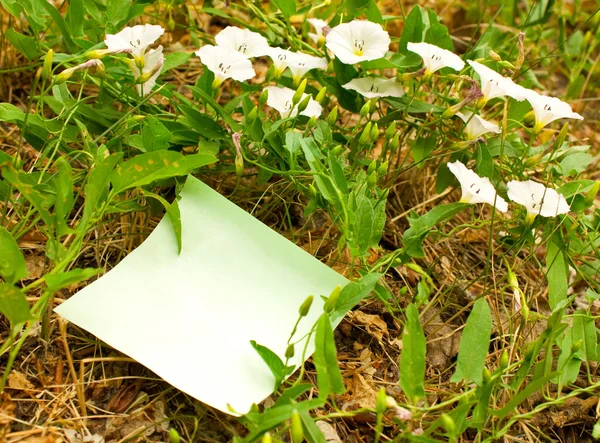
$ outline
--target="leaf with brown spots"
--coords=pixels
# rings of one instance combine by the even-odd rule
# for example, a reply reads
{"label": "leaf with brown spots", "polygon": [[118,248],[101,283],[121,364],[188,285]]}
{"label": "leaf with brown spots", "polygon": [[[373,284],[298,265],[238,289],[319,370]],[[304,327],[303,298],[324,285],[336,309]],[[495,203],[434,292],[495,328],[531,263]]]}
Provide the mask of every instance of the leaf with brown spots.
{"label": "leaf with brown spots", "polygon": [[147,185],[157,180],[186,175],[195,169],[216,162],[216,157],[208,154],[198,154],[185,156],[178,152],[162,150],[138,155],[120,165],[112,172],[111,179],[114,192],[121,192],[127,189]]}

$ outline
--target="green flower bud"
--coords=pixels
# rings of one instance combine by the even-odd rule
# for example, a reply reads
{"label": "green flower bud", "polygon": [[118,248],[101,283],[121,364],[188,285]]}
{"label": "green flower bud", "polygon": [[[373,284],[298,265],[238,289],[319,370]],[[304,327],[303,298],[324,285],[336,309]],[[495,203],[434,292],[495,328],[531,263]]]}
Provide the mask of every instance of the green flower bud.
{"label": "green flower bud", "polygon": [[317,118],[316,116],[311,116],[307,124],[307,129],[311,129],[316,126],[316,122]]}
{"label": "green flower bud", "polygon": [[456,432],[456,425],[453,419],[449,415],[444,413],[441,417],[444,428],[446,429],[449,434],[454,435]]}
{"label": "green flower bud", "polygon": [[259,98],[259,102],[262,107],[267,101],[268,99],[268,90],[266,89],[264,89]]}
{"label": "green flower bud", "polygon": [[318,194],[317,195],[317,191],[313,184],[311,184],[308,186],[309,196],[312,198],[316,198]]}
{"label": "green flower bud", "polygon": [[65,82],[70,79],[74,72],[76,72],[76,68],[75,67],[71,67],[64,70],[59,74],[54,77],[54,82],[52,82],[56,85],[61,84]]}
{"label": "green flower bud", "polygon": [[323,308],[324,312],[329,313],[333,312],[337,304],[338,299],[341,291],[341,285],[337,285],[332,292],[325,303]]}
{"label": "green flower bud", "polygon": [[237,153],[235,159],[235,170],[237,177],[242,177],[244,173],[244,163],[243,156],[239,153]]}
{"label": "green flower bud", "polygon": [[392,139],[396,131],[396,121],[394,120],[388,127],[385,132],[385,136],[386,140],[388,140]]}
{"label": "green flower bud", "polygon": [[392,139],[392,140],[390,143],[390,148],[393,153],[399,146],[399,142],[400,132],[397,132]]}
{"label": "green flower bud", "polygon": [[525,124],[530,125],[534,123],[535,119],[535,115],[534,111],[528,111],[523,117],[523,121]]}
{"label": "green flower bud", "polygon": [[362,118],[366,117],[369,113],[370,109],[370,103],[368,102],[361,107],[360,114],[361,118]]}
{"label": "green flower bud", "polygon": [[369,120],[365,126],[365,127],[362,133],[359,138],[359,144],[364,145],[366,145],[370,143],[370,135],[372,127],[372,124]]}
{"label": "green flower bud", "polygon": [[330,112],[327,118],[327,121],[328,125],[332,126],[337,122],[338,116],[338,106],[336,105]]}
{"label": "green flower bud", "polygon": [[327,89],[325,86],[321,88],[317,95],[315,99],[319,104],[322,104],[326,95]]}
{"label": "green flower bud", "polygon": [[51,48],[47,53],[44,59],[43,67],[42,68],[41,75],[44,80],[47,80],[51,78],[52,74],[52,65],[54,52]]}
{"label": "green flower bud", "polygon": [[556,150],[560,149],[564,143],[568,135],[569,128],[569,124],[567,121],[562,127],[554,143],[554,146]]}
{"label": "green flower bud", "polygon": [[489,369],[484,367],[482,376],[483,378],[483,382],[484,384],[488,384],[491,380],[491,373],[489,370]]}
{"label": "green flower bud", "polygon": [[333,154],[337,156],[338,155],[340,154],[343,148],[343,146],[341,145],[336,145],[332,150]]}
{"label": "green flower bud", "polygon": [[172,428],[169,431],[169,443],[180,443],[181,439],[179,434],[176,429]]}
{"label": "green flower bud", "polygon": [[245,120],[246,123],[249,124],[253,123],[257,116],[258,111],[258,107],[256,105],[249,113],[246,117]]}
{"label": "green flower bud", "polygon": [[508,367],[509,363],[509,358],[507,350],[504,350],[501,356],[500,361],[500,367],[503,371],[504,370]]}
{"label": "green flower bud", "polygon": [[305,317],[308,313],[311,307],[314,297],[311,295],[309,295],[302,304],[299,309],[299,314],[301,317]]}
{"label": "green flower bud", "polygon": [[371,133],[370,136],[372,141],[376,141],[378,139],[379,135],[379,130],[377,122],[372,125]]}
{"label": "green flower bud", "polygon": [[294,105],[298,104],[301,100],[306,88],[307,83],[307,79],[304,79],[300,84],[297,89],[292,98],[292,104]]}
{"label": "green flower bud", "polygon": [[386,411],[388,406],[387,403],[387,396],[385,388],[380,388],[380,389],[377,396],[376,403],[376,413],[379,415],[384,414]]}
{"label": "green flower bud", "polygon": [[291,417],[291,427],[290,425],[292,443],[302,443],[304,440],[304,435],[301,417],[297,410],[293,410]]}
{"label": "green flower bud", "polygon": [[581,339],[580,339],[572,345],[572,347],[571,351],[573,354],[576,353],[582,348],[583,344],[583,340]]}
{"label": "green flower bud", "polygon": [[311,98],[308,94],[298,105],[298,113],[300,113],[304,111],[307,107]]}
{"label": "green flower bud", "polygon": [[377,176],[376,172],[374,172],[370,174],[367,179],[367,185],[372,188],[375,187],[375,186],[377,182]]}
{"label": "green flower bud", "polygon": [[375,171],[377,167],[377,165],[376,160],[373,160],[369,165],[368,169],[367,170],[367,175],[369,175]]}
{"label": "green flower bud", "polygon": [[387,160],[386,162],[382,163],[378,169],[377,172],[378,176],[384,176],[386,175],[388,171],[389,163]]}
{"label": "green flower bud", "polygon": [[294,356],[295,352],[294,344],[292,342],[287,348],[285,352],[285,357],[286,359],[290,359]]}
{"label": "green flower bud", "polygon": [[597,181],[590,189],[586,194],[585,201],[585,202],[588,207],[592,205],[594,202],[599,190],[600,190],[600,182]]}

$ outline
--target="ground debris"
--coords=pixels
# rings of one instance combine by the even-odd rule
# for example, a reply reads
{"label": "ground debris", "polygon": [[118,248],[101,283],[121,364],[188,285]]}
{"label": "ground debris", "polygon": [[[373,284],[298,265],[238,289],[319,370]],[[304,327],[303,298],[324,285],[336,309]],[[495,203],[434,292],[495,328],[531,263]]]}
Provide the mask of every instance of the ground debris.
{"label": "ground debris", "polygon": [[578,423],[585,422],[592,423],[596,421],[596,417],[594,417],[593,410],[600,402],[600,397],[594,396],[584,400],[578,397],[574,397],[567,399],[563,405],[552,410],[548,410],[537,414],[532,418],[531,422],[534,426],[542,428],[548,428],[555,427],[560,428]]}

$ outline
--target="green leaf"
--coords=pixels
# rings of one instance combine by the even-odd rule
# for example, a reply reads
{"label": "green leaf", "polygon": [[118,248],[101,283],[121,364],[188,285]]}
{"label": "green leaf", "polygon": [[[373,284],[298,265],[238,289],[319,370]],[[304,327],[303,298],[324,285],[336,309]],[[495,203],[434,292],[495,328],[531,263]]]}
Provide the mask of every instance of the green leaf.
{"label": "green leaf", "polygon": [[374,219],[374,212],[372,204],[369,198],[363,195],[359,195],[357,199],[357,207],[355,213],[355,219],[353,236],[355,237],[353,242],[356,246],[352,250],[352,255],[357,257],[366,255],[369,247],[371,246],[371,241]]}
{"label": "green leaf", "polygon": [[416,139],[411,148],[411,151],[415,162],[419,168],[423,167],[425,163],[423,160],[427,159],[435,149],[437,142],[437,137],[433,135],[426,138],[420,137]]}
{"label": "green leaf", "polygon": [[260,356],[269,368],[271,372],[275,378],[275,384],[274,391],[278,391],[279,387],[287,375],[287,371],[284,362],[279,358],[280,357],[268,348],[259,344],[255,341],[251,339],[250,343]]}
{"label": "green leaf", "polygon": [[30,320],[33,318],[30,312],[29,305],[23,292],[14,286],[4,283],[0,283],[0,313],[7,317],[11,324],[14,325]]}
{"label": "green leaf", "polygon": [[72,39],[69,29],[66,23],[58,10],[50,3],[46,0],[36,0],[48,13],[51,17],[53,21],[58,27],[60,29],[66,48],[72,53],[77,53],[79,49]]}
{"label": "green leaf", "polygon": [[23,278],[28,274],[24,258],[20,249],[17,243],[10,233],[4,227],[0,226],[0,276],[10,285],[12,285]]}
{"label": "green leaf", "polygon": [[72,35],[75,37],[83,37],[84,35],[83,27],[84,21],[84,9],[83,0],[69,0],[69,7],[68,11],[66,15],[66,22],[68,25]]}
{"label": "green leaf", "polygon": [[452,217],[469,206],[469,204],[457,202],[438,206],[422,216],[418,218],[409,217],[410,228],[404,232],[403,238],[404,250],[406,254],[412,257],[420,258],[424,256],[424,252],[422,248],[422,243],[434,227],[439,223]]}
{"label": "green leaf", "polygon": [[115,194],[127,189],[147,185],[157,180],[162,179],[185,175],[202,166],[216,162],[216,157],[206,154],[198,154],[185,156],[177,152],[164,150],[141,154],[119,165],[111,174],[111,180],[114,190]]}
{"label": "green leaf", "polygon": [[39,51],[35,40],[32,38],[19,33],[12,28],[9,28],[5,34],[6,37],[13,46],[30,61],[35,60],[39,55]]}
{"label": "green leaf", "polygon": [[419,321],[419,314],[415,304],[410,304],[406,310],[406,322],[402,336],[402,351],[399,364],[400,368],[400,386],[405,394],[413,404],[425,396],[424,386],[425,370],[426,342],[424,333]]}
{"label": "green leaf", "polygon": [[580,340],[584,343],[582,347],[577,353],[582,360],[589,362],[598,361],[600,357],[598,354],[598,343],[597,330],[595,326],[594,319],[585,310],[579,310],[574,313],[572,332],[574,344]]}
{"label": "green leaf", "polygon": [[493,158],[488,147],[486,143],[477,143],[477,173],[482,177],[494,178],[494,165]]}
{"label": "green leaf", "polygon": [[164,73],[185,63],[191,58],[192,54],[190,53],[179,52],[175,52],[167,55],[164,62],[161,72]]}
{"label": "green leaf", "polygon": [[273,4],[278,7],[286,18],[288,19],[293,15],[296,13],[296,4],[295,0],[273,0]]}
{"label": "green leaf", "polygon": [[192,87],[188,86],[188,88],[200,96],[206,103],[212,107],[215,111],[230,127],[234,132],[239,132],[243,130],[242,126],[232,118],[231,113],[226,112],[209,94],[202,89],[197,87]]}
{"label": "green leaf", "polygon": [[412,42],[423,42],[424,25],[423,23],[422,10],[417,4],[410,11],[404,22],[404,26],[398,46],[398,53],[407,54],[407,43]]}
{"label": "green leaf", "polygon": [[109,22],[116,31],[120,29],[126,20],[127,20],[132,3],[131,0],[112,0],[108,2],[107,1],[106,16],[109,20]]}
{"label": "green leaf", "polygon": [[331,393],[338,394],[345,392],[345,388],[340,370],[338,366],[334,337],[330,319],[328,315],[325,313],[318,319],[315,334],[315,351],[313,357],[313,361],[317,371],[317,381],[319,392],[319,398],[323,400]]}
{"label": "green leaf", "polygon": [[563,176],[574,176],[586,170],[587,168],[594,159],[592,155],[585,153],[580,152],[568,155],[559,163],[560,169]]}
{"label": "green leaf", "polygon": [[568,269],[565,255],[561,248],[562,239],[559,233],[555,233],[548,241],[546,259],[548,287],[549,303],[552,311],[558,306],[560,302],[567,299],[568,289]]}
{"label": "green leaf", "polygon": [[0,103],[0,121],[17,122],[22,122],[25,117],[25,113],[15,106],[11,104],[7,103]]}
{"label": "green leaf", "polygon": [[62,272],[59,274],[50,274],[45,276],[45,279],[48,291],[53,293],[59,290],[88,279],[104,271],[102,268],[78,268],[66,272]]}
{"label": "green leaf", "polygon": [[85,198],[83,215],[77,227],[77,231],[87,230],[87,225],[95,212],[104,201],[108,193],[112,171],[121,160],[124,153],[116,153],[107,157],[93,167],[89,174],[85,188]]}
{"label": "green leaf", "polygon": [[181,111],[186,117],[191,127],[197,132],[206,138],[213,139],[222,139],[225,135],[223,130],[216,121],[191,107],[185,106],[181,106]]}
{"label": "green leaf", "polygon": [[320,429],[316,424],[314,419],[313,419],[308,411],[300,411],[299,414],[301,418],[303,426],[305,438],[310,443],[328,443],[324,436]]}
{"label": "green leaf", "polygon": [[338,318],[344,315],[372,292],[378,280],[382,275],[378,273],[372,273],[364,276],[358,281],[349,283],[344,286],[341,291],[336,305],[333,318]]}
{"label": "green leaf", "polygon": [[62,157],[56,163],[58,170],[58,174],[53,182],[56,194],[54,210],[57,232],[59,236],[65,235],[71,232],[67,224],[69,216],[73,207],[74,201],[74,190],[72,169],[66,158]]}
{"label": "green leaf", "polygon": [[461,380],[474,381],[477,385],[481,386],[483,381],[483,372],[490,341],[492,324],[491,312],[485,298],[481,298],[474,303],[472,311],[467,320],[461,339],[456,370],[451,379],[452,382],[457,382]]}
{"label": "green leaf", "polygon": [[157,200],[162,204],[166,211],[173,228],[176,238],[178,250],[178,254],[181,254],[182,248],[182,226],[180,209],[178,203],[177,198],[170,203],[158,194],[153,193],[149,191],[144,191],[142,195],[148,196]]}
{"label": "green leaf", "polygon": [[428,43],[433,44],[441,48],[448,50],[452,52],[454,51],[453,43],[446,26],[439,24],[435,24],[430,26],[426,33],[425,40]]}
{"label": "green leaf", "polygon": [[171,138],[171,133],[158,119],[153,116],[148,116],[145,121],[142,130],[142,141],[145,152],[150,152],[168,149]]}

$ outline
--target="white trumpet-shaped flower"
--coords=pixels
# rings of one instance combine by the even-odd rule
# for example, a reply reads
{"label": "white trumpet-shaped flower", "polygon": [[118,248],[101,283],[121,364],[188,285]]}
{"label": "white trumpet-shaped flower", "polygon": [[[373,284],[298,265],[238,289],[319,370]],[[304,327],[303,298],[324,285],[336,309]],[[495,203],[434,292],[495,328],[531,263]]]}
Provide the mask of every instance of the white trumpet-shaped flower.
{"label": "white trumpet-shaped flower", "polygon": [[348,23],[343,23],[331,29],[326,38],[326,46],[343,64],[353,64],[358,62],[378,59],[384,57],[388,50],[390,43],[390,38],[388,33],[382,29],[380,25],[369,21],[359,20],[354,20]]}
{"label": "white trumpet-shaped flower", "polygon": [[363,77],[361,78],[356,78],[345,84],[342,86],[346,89],[355,91],[367,98],[386,97],[400,97],[404,95],[404,92],[401,84],[394,79],[390,79],[374,77]]}
{"label": "white trumpet-shaped flower", "polygon": [[256,75],[251,62],[243,54],[228,47],[222,47],[209,45],[205,45],[194,53],[200,57],[202,62],[208,69],[214,73],[215,77],[214,86],[219,86],[225,79],[230,78],[239,81],[244,81],[250,79]]}
{"label": "white trumpet-shaped flower", "polygon": [[508,184],[508,197],[513,201],[525,207],[527,211],[526,222],[530,224],[538,214],[544,217],[554,217],[560,214],[565,214],[569,212],[570,208],[564,196],[560,194],[554,189],[546,187],[540,183],[530,180],[521,182],[512,180]]}
{"label": "white trumpet-shaped flower", "polygon": [[417,43],[410,42],[406,45],[408,50],[421,56],[426,70],[425,75],[431,74],[443,68],[448,67],[456,71],[461,71],[464,67],[465,64],[461,58],[452,52],[431,44],[423,42]]}
{"label": "white trumpet-shaped flower", "polygon": [[[283,118],[298,116],[298,105],[293,105],[293,97],[296,91],[289,88],[270,86],[265,88],[268,92],[267,104],[278,111]],[[309,117],[319,117],[322,112],[322,106],[311,97],[309,100],[308,105],[300,114],[301,115]],[[309,95],[303,94],[300,103]]]}
{"label": "white trumpet-shaped flower", "polygon": [[288,66],[293,76],[294,83],[299,83],[307,72],[313,69],[319,69],[323,70],[327,69],[327,59],[313,56],[300,52],[290,52],[290,55],[288,59]]}
{"label": "white trumpet-shaped flower", "polygon": [[227,47],[242,54],[247,58],[267,55],[270,47],[265,37],[255,32],[233,26],[228,26],[217,34],[215,37],[216,44],[220,47]]}
{"label": "white trumpet-shaped flower", "polygon": [[315,28],[315,33],[308,33],[308,37],[316,44],[324,37],[323,33],[323,29],[328,25],[326,21],[321,19],[314,18],[310,18],[306,21]]}
{"label": "white trumpet-shaped flower", "polygon": [[116,34],[108,34],[105,38],[105,43],[109,52],[115,53],[126,52],[131,52],[136,59],[140,59],[143,55],[148,47],[153,44],[156,40],[162,36],[165,30],[160,25],[154,25],[147,24],[143,25],[138,25],[131,27],[126,27]]}
{"label": "white trumpet-shaped flower", "polygon": [[532,106],[536,120],[534,131],[537,132],[550,123],[556,120],[564,118],[577,119],[581,120],[584,117],[573,111],[570,105],[557,98],[542,95],[532,90],[526,90],[526,98]]}
{"label": "white trumpet-shaped flower", "polygon": [[489,179],[486,177],[480,177],[458,160],[452,163],[447,163],[449,170],[453,173],[460,183],[462,194],[460,202],[475,204],[478,203],[486,203],[492,205],[501,212],[506,212],[508,209],[508,204],[502,197],[498,196],[496,191]]}
{"label": "white trumpet-shaped flower", "polygon": [[500,134],[501,130],[499,126],[482,118],[478,115],[468,111],[462,112],[457,112],[457,116],[461,118],[466,124],[467,139],[472,140],[477,138],[487,133],[491,132],[496,134]]}
{"label": "white trumpet-shaped flower", "polygon": [[144,96],[150,93],[156,83],[156,80],[162,69],[164,62],[163,47],[159,46],[158,48],[149,50],[144,56],[144,65],[142,70],[132,61],[130,59],[130,67],[132,70],[137,83],[136,86],[137,91],[140,96]]}
{"label": "white trumpet-shaped flower", "polygon": [[472,60],[467,61],[480,78],[480,88],[485,100],[489,100],[493,98],[504,96],[508,96],[518,101],[524,101],[527,90],[513,82],[512,79],[503,76],[484,65]]}
{"label": "white trumpet-shaped flower", "polygon": [[280,76],[290,64],[294,53],[291,51],[287,50],[277,47],[272,47],[268,50],[267,54],[272,60],[275,71],[276,78]]}

